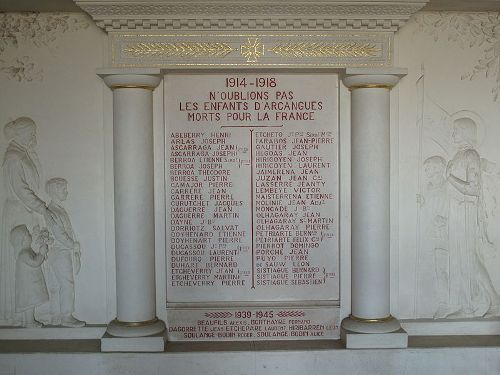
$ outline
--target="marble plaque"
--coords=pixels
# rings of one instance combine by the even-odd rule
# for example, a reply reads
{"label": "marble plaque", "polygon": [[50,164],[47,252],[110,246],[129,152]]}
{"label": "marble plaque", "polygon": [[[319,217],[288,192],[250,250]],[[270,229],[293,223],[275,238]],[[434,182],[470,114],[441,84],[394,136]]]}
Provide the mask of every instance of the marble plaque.
{"label": "marble plaque", "polygon": [[[338,77],[332,74],[177,74],[167,75],[165,81],[166,114],[167,260],[167,306],[189,305],[251,303],[261,306],[250,310],[249,323],[258,312],[277,314],[279,309],[260,308],[267,304],[306,301],[303,305],[331,304],[339,299],[338,252],[338,99]],[[197,321],[214,310],[186,311],[182,325],[197,327]],[[179,321],[171,318],[179,313],[171,313],[168,319],[171,327],[179,325]],[[190,337],[173,333],[176,339],[199,339],[197,335]],[[322,319],[325,326],[334,327],[336,322]],[[312,324],[322,324],[309,312]],[[331,337],[330,329],[323,328],[324,337]],[[239,338],[213,335],[210,339]],[[251,339],[270,339],[264,334]],[[232,315],[241,310],[236,309],[226,311]],[[287,338],[302,338],[290,334]],[[307,338],[315,337],[309,331]]]}
{"label": "marble plaque", "polygon": [[201,309],[192,309],[188,308],[176,309],[169,309],[168,341],[232,341],[287,340],[333,339],[338,338],[339,322],[338,309],[323,307],[304,308],[300,307],[277,308],[269,307],[256,308],[252,307],[232,308],[220,309],[215,308]]}

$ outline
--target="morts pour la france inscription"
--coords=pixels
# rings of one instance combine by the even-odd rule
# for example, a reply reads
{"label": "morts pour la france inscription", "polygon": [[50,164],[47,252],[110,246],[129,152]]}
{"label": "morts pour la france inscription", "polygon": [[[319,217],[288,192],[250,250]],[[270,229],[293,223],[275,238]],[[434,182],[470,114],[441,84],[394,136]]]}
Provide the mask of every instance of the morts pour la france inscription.
{"label": "morts pour la france inscription", "polygon": [[338,336],[338,311],[332,307],[339,300],[338,263],[338,131],[337,76],[320,74],[173,74],[167,76],[165,84],[166,110],[167,260],[167,285],[168,331],[170,340],[235,340],[331,338]]}

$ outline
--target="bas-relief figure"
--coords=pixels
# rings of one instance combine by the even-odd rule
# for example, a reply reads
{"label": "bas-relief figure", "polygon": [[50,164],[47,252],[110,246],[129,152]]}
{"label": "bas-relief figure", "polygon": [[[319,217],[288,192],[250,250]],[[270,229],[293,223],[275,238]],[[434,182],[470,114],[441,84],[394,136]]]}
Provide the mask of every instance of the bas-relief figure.
{"label": "bas-relief figure", "polygon": [[[59,298],[57,303],[61,305],[60,314],[51,309],[51,317],[42,321],[47,324],[56,321],[67,326],[81,326],[85,323],[76,319],[72,315],[74,308],[74,283],[73,270],[78,271],[80,267],[79,244],[75,241],[68,215],[62,206],[67,194],[66,181],[62,179],[49,180],[47,187],[53,200],[48,204],[41,198],[40,184],[41,180],[41,166],[35,150],[36,142],[36,126],[33,120],[27,117],[21,117],[5,125],[4,133],[9,142],[2,165],[3,180],[6,196],[3,203],[1,228],[2,232],[0,247],[0,325],[7,326],[25,325],[26,317],[18,313],[16,306],[16,297],[25,294],[19,291],[16,276],[18,261],[18,251],[24,249],[15,249],[10,239],[11,231],[21,225],[32,231],[46,223],[55,239],[48,256],[49,261],[42,264],[44,280],[48,285],[49,289],[59,293],[50,293],[52,305],[55,298]],[[28,290],[26,281],[23,277],[22,290]],[[33,257],[35,264],[40,258]],[[23,259],[28,259],[29,255],[23,255]],[[33,282],[33,288],[37,288],[37,283]],[[75,263],[68,264],[68,258]],[[56,276],[51,280],[51,272]]]}
{"label": "bas-relief figure", "polygon": [[[496,236],[498,220],[495,215],[500,179],[496,163],[483,157],[484,151],[480,148],[486,132],[484,121],[477,114],[466,110],[450,114],[424,93],[423,74],[417,83],[419,103],[417,124],[420,132],[419,149],[419,186],[417,218],[417,239],[415,263],[415,289],[414,318],[463,318],[500,316],[500,300],[497,289],[498,279],[490,266],[497,263],[500,239]],[[471,48],[482,49],[482,56],[468,72],[457,78],[464,80],[474,80],[482,75],[493,80],[491,91],[493,101],[498,100],[500,87],[500,14],[496,12],[486,13],[429,13],[423,12],[414,18],[418,31],[433,36],[435,43],[442,39],[465,50]]]}
{"label": "bas-relief figure", "polygon": [[21,315],[19,320],[21,325],[25,327],[41,327],[42,323],[38,322],[35,318],[35,307],[39,306],[48,301],[49,297],[43,273],[40,267],[47,257],[49,238],[48,231],[39,231],[35,243],[39,245],[38,253],[32,249],[32,235],[25,225],[18,225],[11,230],[10,235],[10,241],[16,256],[15,281],[15,312]]}
{"label": "bas-relief figure", "polygon": [[478,153],[475,148],[477,140],[477,125],[471,118],[460,118],[454,121],[452,138],[458,149],[453,157],[448,163],[446,173],[449,194],[448,255],[449,269],[448,282],[449,298],[444,301],[440,301],[440,307],[436,313],[435,317],[497,316],[500,311],[500,298],[495,290],[485,265],[485,254],[486,248],[493,245],[489,240],[487,232],[482,179],[481,161]]}
{"label": "bas-relief figure", "polygon": [[488,212],[492,209],[486,205],[486,194],[491,196],[490,202],[496,199],[490,195],[497,189],[485,189],[483,183],[487,172],[485,167],[494,164],[481,158],[478,149],[478,127],[481,121],[477,115],[469,111],[462,111],[449,115],[435,103],[424,104],[422,95],[421,110],[425,113],[419,118],[420,126],[421,193],[417,197],[419,208],[417,223],[418,227],[416,279],[415,312],[416,317],[457,318],[500,316],[500,298],[492,282],[486,263],[495,249],[495,245],[490,240],[488,234]]}
{"label": "bas-relief figure", "polygon": [[43,216],[51,216],[44,201],[39,197],[40,179],[40,164],[35,150],[36,140],[36,125],[30,118],[20,117],[4,126],[4,136],[10,141],[4,156],[2,167],[4,185],[6,197],[3,203],[2,218],[2,229],[0,259],[0,321],[2,325],[17,325],[15,310],[15,274],[16,254],[9,240],[11,230],[18,225],[23,224],[32,229],[36,224],[40,224]]}
{"label": "bas-relief figure", "polygon": [[48,225],[54,237],[53,243],[48,254],[48,262],[50,267],[50,271],[55,275],[56,282],[58,287],[55,294],[51,300],[52,323],[60,324],[64,326],[73,327],[81,327],[85,325],[83,321],[76,319],[73,315],[75,308],[74,276],[79,273],[81,266],[81,261],[80,244],[76,240],[69,216],[63,205],[68,195],[67,184],[67,180],[60,178],[52,178],[46,182],[46,190],[51,200],[47,208],[55,215],[55,221],[49,223]]}

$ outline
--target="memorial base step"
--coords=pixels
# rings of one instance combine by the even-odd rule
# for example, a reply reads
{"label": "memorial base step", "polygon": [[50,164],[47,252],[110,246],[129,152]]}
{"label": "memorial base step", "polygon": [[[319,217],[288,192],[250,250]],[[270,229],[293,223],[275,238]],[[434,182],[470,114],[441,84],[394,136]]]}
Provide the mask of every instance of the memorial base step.
{"label": "memorial base step", "polygon": [[101,338],[101,352],[163,352],[165,349],[165,339],[163,333],[151,336],[143,337],[118,337],[112,336],[107,333]]}

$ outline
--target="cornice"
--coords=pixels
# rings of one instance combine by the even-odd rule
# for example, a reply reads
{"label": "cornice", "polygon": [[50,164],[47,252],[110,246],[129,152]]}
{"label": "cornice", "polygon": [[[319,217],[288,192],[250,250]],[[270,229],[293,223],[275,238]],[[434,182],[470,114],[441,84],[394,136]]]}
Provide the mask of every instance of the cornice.
{"label": "cornice", "polygon": [[247,1],[238,0],[218,1],[194,0],[165,0],[161,1],[147,0],[126,1],[114,0],[75,0],[78,6],[91,15],[97,25],[109,32],[141,30],[281,30],[344,30],[395,31],[405,23],[410,16],[422,8],[428,0],[391,0],[383,1],[369,0],[333,1],[321,0],[317,1],[277,0],[265,2],[261,0]]}

